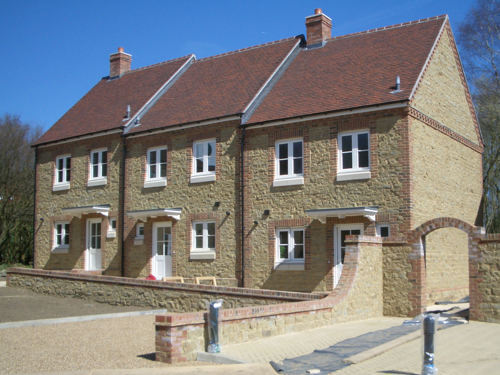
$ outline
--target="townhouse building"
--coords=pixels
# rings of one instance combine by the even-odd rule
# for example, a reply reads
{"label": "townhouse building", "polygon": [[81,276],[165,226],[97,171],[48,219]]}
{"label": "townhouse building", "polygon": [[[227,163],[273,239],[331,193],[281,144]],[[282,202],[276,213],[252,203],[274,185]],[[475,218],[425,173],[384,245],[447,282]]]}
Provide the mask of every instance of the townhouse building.
{"label": "townhouse building", "polygon": [[[202,59],[192,55],[131,71],[131,56],[122,49],[110,56],[110,72],[34,144],[37,156],[35,221],[39,227],[35,240],[35,268],[95,273],[129,277],[214,276],[223,283],[253,288],[315,292],[334,290],[341,277],[347,235],[381,236],[389,244],[406,237],[413,229],[434,218],[449,217],[477,225],[482,192],[482,139],[448,17],[440,16],[344,36],[331,37],[331,19],[319,10],[305,19],[307,34]],[[468,294],[467,238],[444,228],[425,240],[429,292],[440,298],[457,298]],[[384,252],[384,262],[390,262],[392,253]]]}

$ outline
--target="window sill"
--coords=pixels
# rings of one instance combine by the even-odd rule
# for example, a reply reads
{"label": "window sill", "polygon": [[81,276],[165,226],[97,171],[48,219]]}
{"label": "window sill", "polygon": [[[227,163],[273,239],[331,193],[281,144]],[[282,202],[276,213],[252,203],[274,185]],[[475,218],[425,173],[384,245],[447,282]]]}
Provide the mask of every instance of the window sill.
{"label": "window sill", "polygon": [[88,181],[87,186],[88,187],[90,187],[103,186],[107,184],[107,177],[104,178],[92,179]]}
{"label": "window sill", "polygon": [[144,243],[144,239],[142,238],[135,238],[134,241],[134,245],[143,245]]}
{"label": "window sill", "polygon": [[302,177],[293,177],[289,178],[276,178],[273,182],[273,186],[276,187],[284,186],[303,185],[304,183],[304,178]]}
{"label": "window sill", "polygon": [[144,186],[144,188],[164,187],[167,186],[167,180],[165,179],[158,179],[154,180],[149,180],[145,181]]}
{"label": "window sill", "polygon": [[299,262],[282,262],[280,263],[275,263],[274,268],[274,270],[279,271],[304,271],[305,269],[305,263]]}
{"label": "window sill", "polygon": [[371,177],[371,172],[369,171],[359,171],[357,172],[344,172],[338,173],[337,177],[337,181],[347,181],[351,180],[370,179]]}
{"label": "window sill", "polygon": [[106,238],[116,238],[116,231],[108,231],[106,235]]}
{"label": "window sill", "polygon": [[216,252],[214,251],[205,251],[203,252],[191,252],[190,255],[190,259],[196,260],[211,259],[216,259]]}
{"label": "window sill", "polygon": [[69,246],[60,246],[53,248],[51,251],[51,253],[56,254],[61,254],[68,253],[69,251]]}
{"label": "window sill", "polygon": [[209,182],[216,181],[216,177],[215,172],[214,174],[198,175],[192,175],[190,179],[190,183],[196,183]]}
{"label": "window sill", "polygon": [[69,190],[70,188],[70,182],[65,182],[67,183],[60,183],[53,185],[53,187],[52,191],[58,191]]}

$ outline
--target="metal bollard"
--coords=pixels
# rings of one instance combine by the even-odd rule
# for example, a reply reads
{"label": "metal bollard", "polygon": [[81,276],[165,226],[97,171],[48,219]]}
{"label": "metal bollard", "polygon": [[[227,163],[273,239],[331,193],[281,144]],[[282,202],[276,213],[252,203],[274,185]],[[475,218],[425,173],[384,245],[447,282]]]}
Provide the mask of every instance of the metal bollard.
{"label": "metal bollard", "polygon": [[421,375],[435,375],[437,372],[434,362],[435,356],[435,335],[437,328],[439,319],[439,315],[433,314],[427,314],[423,320],[422,325],[422,335],[423,353],[423,359],[422,370]]}
{"label": "metal bollard", "polygon": [[219,308],[222,306],[223,300],[216,300],[209,303],[208,325],[209,343],[207,349],[207,353],[220,353],[219,334],[219,326],[218,322],[219,312]]}

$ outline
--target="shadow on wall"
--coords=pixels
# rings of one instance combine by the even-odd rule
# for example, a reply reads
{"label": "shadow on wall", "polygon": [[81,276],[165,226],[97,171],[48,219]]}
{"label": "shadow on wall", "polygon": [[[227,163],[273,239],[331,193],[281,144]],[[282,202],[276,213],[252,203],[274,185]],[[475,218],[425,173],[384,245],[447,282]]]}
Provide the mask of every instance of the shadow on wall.
{"label": "shadow on wall", "polygon": [[71,232],[69,248],[67,253],[58,252],[55,249],[51,250],[49,258],[43,267],[44,270],[61,270],[84,269],[84,258],[83,256],[84,252],[79,241],[81,229],[81,220],[77,218],[73,218],[70,223],[70,230]]}
{"label": "shadow on wall", "polygon": [[326,291],[326,287],[325,278],[328,273],[325,265],[325,271],[319,274],[318,270],[312,271],[281,271],[273,270],[261,288],[263,289],[278,290],[296,292],[305,292],[310,293],[320,291]]}

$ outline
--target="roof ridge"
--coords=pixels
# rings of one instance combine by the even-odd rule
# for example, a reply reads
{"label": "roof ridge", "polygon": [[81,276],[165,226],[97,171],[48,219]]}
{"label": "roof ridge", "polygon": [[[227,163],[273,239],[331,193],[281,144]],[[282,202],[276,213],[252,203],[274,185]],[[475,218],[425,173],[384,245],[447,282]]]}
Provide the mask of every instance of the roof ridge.
{"label": "roof ridge", "polygon": [[135,72],[151,68],[155,67],[169,63],[174,62],[181,60],[190,58],[194,54],[190,54],[181,57],[154,64],[131,70],[123,74],[124,75],[130,74]]}
{"label": "roof ridge", "polygon": [[415,24],[427,22],[440,19],[444,19],[448,17],[448,14],[441,15],[408,22],[382,27],[364,31],[333,37],[328,39],[328,41],[333,40],[351,37],[360,35],[372,33],[396,28]]}
{"label": "roof ridge", "polygon": [[270,42],[249,47],[228,52],[212,56],[206,57],[201,59],[197,59],[194,63],[209,60],[220,57],[230,55],[249,50],[259,48],[266,46],[284,42],[292,40],[300,37],[300,35],[296,36],[282,39],[275,41]]}

